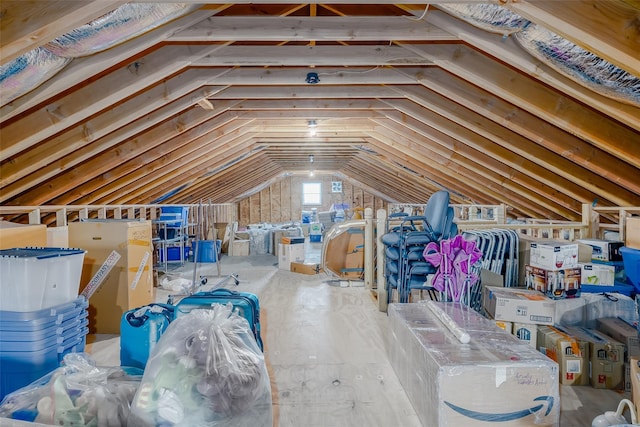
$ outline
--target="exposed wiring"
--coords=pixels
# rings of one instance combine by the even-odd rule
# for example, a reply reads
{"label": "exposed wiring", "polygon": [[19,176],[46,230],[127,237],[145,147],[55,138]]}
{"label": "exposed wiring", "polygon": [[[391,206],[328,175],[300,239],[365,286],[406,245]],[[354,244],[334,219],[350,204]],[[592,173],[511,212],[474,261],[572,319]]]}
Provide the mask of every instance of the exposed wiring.
{"label": "exposed wiring", "polygon": [[352,70],[344,70],[332,72],[318,73],[317,72],[318,76],[322,76],[337,75],[345,73],[351,73],[356,74],[367,73],[375,70],[381,68],[381,66],[376,66],[372,68],[367,70],[357,70],[359,71]]}
{"label": "exposed wiring", "polygon": [[414,20],[418,21],[422,20],[425,18],[429,8],[430,4],[427,3],[425,9],[422,14],[419,18],[410,17],[408,18]]}

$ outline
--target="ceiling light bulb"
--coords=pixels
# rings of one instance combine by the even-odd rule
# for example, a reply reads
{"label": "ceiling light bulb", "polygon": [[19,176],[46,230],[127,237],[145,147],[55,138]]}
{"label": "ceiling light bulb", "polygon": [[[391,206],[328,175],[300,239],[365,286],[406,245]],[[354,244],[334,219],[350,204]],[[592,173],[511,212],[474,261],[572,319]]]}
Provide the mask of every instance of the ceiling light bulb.
{"label": "ceiling light bulb", "polygon": [[309,155],[309,162],[312,163],[314,162],[314,155]]}
{"label": "ceiling light bulb", "polygon": [[309,129],[309,135],[311,136],[315,136],[317,133],[317,131],[315,127],[313,127]]}
{"label": "ceiling light bulb", "polygon": [[314,172],[312,171],[310,171],[309,174],[310,177],[313,177],[314,176]]}

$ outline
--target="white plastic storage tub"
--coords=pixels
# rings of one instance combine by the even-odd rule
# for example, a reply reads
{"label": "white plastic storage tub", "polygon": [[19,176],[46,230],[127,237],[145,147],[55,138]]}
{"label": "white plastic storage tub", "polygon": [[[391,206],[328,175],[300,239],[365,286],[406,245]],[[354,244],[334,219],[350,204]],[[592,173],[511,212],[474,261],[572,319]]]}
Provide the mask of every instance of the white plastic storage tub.
{"label": "white plastic storage tub", "polygon": [[0,250],[0,310],[13,311],[34,311],[74,301],[78,298],[78,294],[83,262],[86,251],[80,249],[28,247]]}

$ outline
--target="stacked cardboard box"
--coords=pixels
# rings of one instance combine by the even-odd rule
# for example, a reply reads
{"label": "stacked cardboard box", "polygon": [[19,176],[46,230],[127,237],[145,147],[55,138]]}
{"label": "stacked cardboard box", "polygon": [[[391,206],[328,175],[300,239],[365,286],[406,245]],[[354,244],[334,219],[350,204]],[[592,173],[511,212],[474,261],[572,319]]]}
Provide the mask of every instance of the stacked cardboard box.
{"label": "stacked cardboard box", "polygon": [[537,339],[539,350],[548,357],[557,362],[559,366],[560,379],[560,383],[564,385],[588,385],[590,381],[589,376],[589,346],[587,341],[574,336],[567,330],[557,326],[539,326]]}
{"label": "stacked cardboard box", "polygon": [[624,246],[624,242],[620,241],[614,241],[602,239],[581,239],[577,241],[592,247],[592,259],[598,261],[603,261],[607,262],[612,261],[621,261],[622,257],[619,251],[620,247]]}
{"label": "stacked cardboard box", "polygon": [[549,270],[531,265],[527,265],[525,272],[525,281],[528,289],[533,289],[543,293],[555,299],[570,298],[578,297],[580,295],[581,271],[580,267],[574,268],[566,268],[555,270]]}
{"label": "stacked cardboard box", "polygon": [[[152,258],[153,249],[151,241],[152,229],[150,221],[93,221],[69,223],[69,246],[85,249],[86,253],[80,285],[81,292],[99,272],[106,271],[103,265],[107,266],[108,260],[118,259],[107,274],[102,277],[101,285],[89,299],[89,328],[91,333],[120,334],[120,319],[127,310],[146,305],[154,301],[153,289]],[[111,256],[114,251],[118,256]]]}
{"label": "stacked cardboard box", "polygon": [[483,306],[488,315],[495,320],[515,322],[531,324],[538,324],[553,325],[555,322],[555,301],[541,293],[537,291],[521,288],[505,288],[485,286],[483,290]]}
{"label": "stacked cardboard box", "polygon": [[278,247],[278,265],[280,269],[291,270],[291,264],[295,262],[298,263],[303,263],[305,256],[305,249],[304,238],[288,237],[282,237]]}
{"label": "stacked cardboard box", "polygon": [[574,336],[587,342],[589,346],[589,361],[590,383],[592,387],[599,388],[620,390],[624,388],[624,356],[625,348],[624,344],[596,330],[579,327],[570,327],[566,329]]}
{"label": "stacked cardboard box", "polygon": [[636,249],[640,249],[640,216],[635,216],[633,217],[627,218],[626,222],[625,235],[625,246],[631,248]]}
{"label": "stacked cardboard box", "polygon": [[578,265],[579,246],[575,243],[557,242],[549,242],[538,242],[530,244],[529,262],[525,267],[525,283],[527,288],[538,290],[555,299],[579,297],[580,291],[581,270]]}
{"label": "stacked cardboard box", "polygon": [[31,246],[36,247],[42,247],[47,246],[47,227],[44,225],[29,225],[13,223],[8,221],[0,221],[0,249],[7,249]]}

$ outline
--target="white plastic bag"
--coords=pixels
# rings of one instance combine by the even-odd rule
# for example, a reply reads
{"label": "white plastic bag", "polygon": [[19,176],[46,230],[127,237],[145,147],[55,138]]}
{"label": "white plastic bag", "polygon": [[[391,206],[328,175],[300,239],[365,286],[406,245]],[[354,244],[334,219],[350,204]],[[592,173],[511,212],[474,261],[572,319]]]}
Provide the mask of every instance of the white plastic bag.
{"label": "white plastic bag", "polygon": [[252,427],[272,425],[271,395],[270,383],[263,355],[258,346],[247,321],[235,313],[231,304],[226,305],[214,304],[211,309],[197,309],[173,321],[162,336],[150,355],[141,385],[134,399],[128,423],[129,427],[174,426],[199,426]]}

